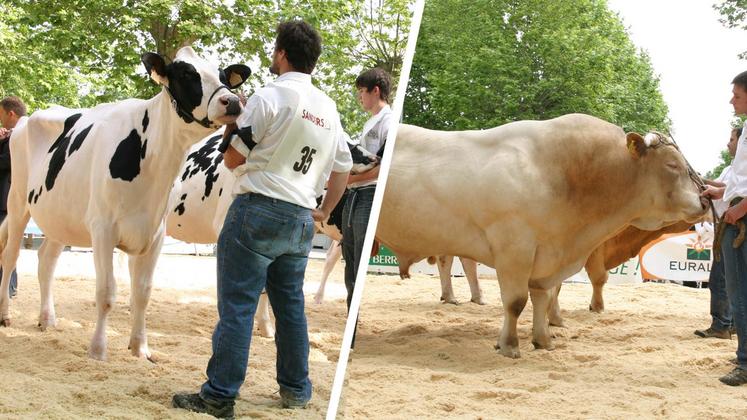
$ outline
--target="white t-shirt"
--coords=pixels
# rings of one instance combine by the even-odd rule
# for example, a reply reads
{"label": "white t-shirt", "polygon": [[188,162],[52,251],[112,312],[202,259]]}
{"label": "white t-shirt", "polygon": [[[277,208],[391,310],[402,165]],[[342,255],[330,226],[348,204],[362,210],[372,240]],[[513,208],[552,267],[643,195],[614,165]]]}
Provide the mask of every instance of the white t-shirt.
{"label": "white t-shirt", "polygon": [[[729,207],[729,202],[722,199],[713,199],[712,201],[714,209],[719,219],[723,214]],[[725,180],[728,179],[729,174],[731,171],[731,165],[724,167],[719,177],[714,180],[719,181],[726,183]]]}
{"label": "white t-shirt", "polygon": [[735,198],[740,197],[747,197],[747,120],[742,133],[739,139],[736,153],[731,165],[731,169],[723,181],[727,185],[723,197],[724,202],[728,203]]}
{"label": "white t-shirt", "polygon": [[[367,120],[362,130],[359,142],[366,150],[374,154],[378,152],[380,148],[386,141],[390,124],[392,111],[389,105],[385,105],[378,113]],[[353,183],[349,184],[349,188],[354,188],[371,185],[376,185],[377,179]]]}
{"label": "white t-shirt", "polygon": [[251,127],[251,139],[256,145],[247,143],[238,136],[234,136],[230,144],[246,158],[246,163],[233,170],[237,178],[233,191],[234,195],[253,192],[312,209],[316,207],[316,197],[323,193],[324,185],[331,172],[348,172],[352,166],[352,161],[334,101],[312,84],[310,75],[296,72],[287,72],[254,93],[249,99],[237,121],[239,129]]}

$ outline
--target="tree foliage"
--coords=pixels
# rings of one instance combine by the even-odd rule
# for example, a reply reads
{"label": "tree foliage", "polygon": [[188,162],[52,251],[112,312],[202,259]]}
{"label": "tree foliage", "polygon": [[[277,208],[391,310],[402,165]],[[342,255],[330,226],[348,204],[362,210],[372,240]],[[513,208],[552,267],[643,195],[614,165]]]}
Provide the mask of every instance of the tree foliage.
{"label": "tree foliage", "polygon": [[[61,89],[67,96],[47,98],[43,92],[19,91],[26,98],[30,94],[44,98],[44,104],[56,102],[67,106],[90,105],[131,97],[150,97],[159,90],[147,77],[140,64],[141,52],[155,51],[171,59],[180,47],[191,44],[197,51],[226,65],[236,62],[247,63],[254,71],[245,91],[255,88],[271,79],[268,69],[277,25],[282,20],[303,18],[319,30],[324,40],[323,53],[314,75],[315,81],[337,101],[343,121],[349,130],[358,130],[365,118],[355,101],[353,82],[362,68],[381,63],[388,64],[396,76],[401,66],[401,55],[409,28],[411,0],[344,0],[237,0],[230,2],[219,0],[57,0],[10,0],[4,8],[14,12],[14,19],[4,19],[0,34],[23,35],[22,51],[34,51],[38,62],[54,63],[66,72],[62,75],[72,81]],[[19,65],[26,58],[22,55],[8,59],[10,65]],[[36,75],[28,79],[35,82],[47,76]]]}
{"label": "tree foliage", "polygon": [[[728,28],[740,28],[747,31],[747,0],[722,0],[721,2],[713,5],[714,9],[720,13],[722,17],[719,21]],[[747,51],[740,54],[740,58],[744,59],[747,58]]]}
{"label": "tree foliage", "polygon": [[669,128],[668,110],[659,91],[659,84],[647,55],[634,47],[617,15],[608,10],[603,0],[582,0],[549,2],[542,0],[443,0],[426,3],[407,93],[404,118],[406,122],[432,128],[454,130],[492,127],[520,119],[546,119],[569,113],[580,112],[593,115],[622,126],[626,130],[647,131],[653,129],[665,131]]}

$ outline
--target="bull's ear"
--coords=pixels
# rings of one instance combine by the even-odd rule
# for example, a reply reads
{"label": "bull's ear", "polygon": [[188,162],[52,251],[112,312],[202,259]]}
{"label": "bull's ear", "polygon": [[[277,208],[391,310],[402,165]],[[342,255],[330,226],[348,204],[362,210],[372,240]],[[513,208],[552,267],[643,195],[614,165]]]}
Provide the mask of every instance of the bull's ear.
{"label": "bull's ear", "polygon": [[233,89],[241,85],[248,79],[251,74],[251,70],[248,66],[240,64],[234,64],[227,67],[224,71],[227,86],[231,89]]}
{"label": "bull's ear", "polygon": [[647,150],[647,146],[644,138],[640,134],[633,132],[627,134],[626,138],[627,142],[627,147],[630,153],[635,160],[645,155]]}
{"label": "bull's ear", "polygon": [[156,83],[166,85],[168,81],[166,71],[166,62],[164,57],[156,53],[147,52],[141,56],[141,60],[145,67],[147,72]]}

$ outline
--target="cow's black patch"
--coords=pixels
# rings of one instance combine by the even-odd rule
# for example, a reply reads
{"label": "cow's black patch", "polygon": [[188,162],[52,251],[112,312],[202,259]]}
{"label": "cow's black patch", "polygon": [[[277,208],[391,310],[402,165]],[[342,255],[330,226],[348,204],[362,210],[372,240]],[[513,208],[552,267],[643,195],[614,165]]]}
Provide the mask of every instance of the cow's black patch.
{"label": "cow's black patch", "polygon": [[184,202],[182,202],[177,205],[174,211],[179,215],[183,215],[186,209],[185,208]]}
{"label": "cow's black patch", "polygon": [[220,197],[222,195],[223,189],[224,188],[220,188],[219,191],[218,196]]}
{"label": "cow's black patch", "polygon": [[34,191],[33,189],[29,192],[28,199],[28,203],[31,204],[34,196]]}
{"label": "cow's black patch", "polygon": [[118,178],[130,182],[135,179],[140,172],[140,161],[144,159],[145,153],[144,153],[147,142],[141,144],[141,138],[136,129],[132,129],[129,135],[123,140],[119,144],[109,164],[109,168],[112,178],[116,179]]}
{"label": "cow's black patch", "polygon": [[81,147],[82,143],[89,133],[92,128],[93,124],[92,124],[86,128],[76,135],[69,149],[68,154],[68,158],[73,152],[77,151]]}
{"label": "cow's black patch", "polygon": [[[169,65],[167,69],[169,84],[169,88],[180,109],[192,115],[194,110],[202,101],[203,94],[201,77],[193,65],[182,61],[178,61]],[[187,123],[192,122],[184,115],[180,113],[180,117]]]}
{"label": "cow's black patch", "polygon": [[207,140],[204,145],[197,150],[191,153],[187,158],[187,163],[182,177],[182,181],[195,175],[200,172],[203,172],[205,176],[205,189],[202,198],[203,201],[210,196],[214,184],[217,180],[219,176],[216,172],[219,164],[223,161],[223,157],[220,153],[213,157],[222,135],[215,135]]}
{"label": "cow's black patch", "polygon": [[140,159],[145,159],[146,151],[148,141],[146,138],[145,141],[143,143],[140,156],[142,158]]}
{"label": "cow's black patch", "polygon": [[186,199],[187,195],[188,194],[183,194],[180,199],[182,201],[184,201]]}
{"label": "cow's black patch", "polygon": [[148,110],[146,109],[143,119],[142,123],[143,129],[142,131],[144,135],[145,134],[149,123]]}
{"label": "cow's black patch", "polygon": [[65,162],[67,149],[71,139],[70,132],[82,114],[78,113],[70,116],[65,120],[63,130],[59,137],[57,138],[48,151],[48,153],[52,153],[49,164],[47,175],[45,181],[46,190],[51,190],[55,183],[57,177]]}
{"label": "cow's black patch", "polygon": [[35,195],[34,200],[34,204],[36,204],[39,198],[42,194],[43,191],[41,187],[40,188],[38,194]]}

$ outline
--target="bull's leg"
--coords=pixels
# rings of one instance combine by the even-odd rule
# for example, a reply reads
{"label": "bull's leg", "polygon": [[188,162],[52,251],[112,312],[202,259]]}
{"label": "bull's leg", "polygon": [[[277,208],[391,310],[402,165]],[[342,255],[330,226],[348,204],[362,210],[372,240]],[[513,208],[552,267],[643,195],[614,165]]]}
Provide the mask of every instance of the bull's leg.
{"label": "bull's leg", "polygon": [[520,358],[520,353],[518,344],[517,321],[527,302],[528,296],[528,281],[523,279],[511,282],[505,279],[499,274],[499,282],[504,310],[504,321],[502,330],[496,347],[502,355],[512,358]]}
{"label": "bull's leg", "polygon": [[10,326],[9,304],[10,298],[9,294],[10,286],[10,280],[13,270],[15,269],[20,250],[24,229],[30,217],[30,216],[22,201],[19,206],[16,199],[9,203],[9,209],[11,209],[5,221],[0,226],[0,240],[4,247],[2,250],[2,264],[3,269],[0,291],[0,326]]}
{"label": "bull's leg", "polygon": [[604,264],[603,253],[599,252],[594,252],[587,261],[585,268],[592,284],[593,292],[589,308],[590,311],[599,313],[604,310],[603,292],[603,288],[608,279],[608,272],[606,269]]}
{"label": "bull's leg", "polygon": [[64,244],[45,237],[41,246],[38,251],[38,277],[40,285],[41,305],[38,323],[39,328],[44,331],[49,327],[53,328],[56,324],[56,319],[52,289],[54,277],[54,270],[59,257],[64,248]]}
{"label": "bull's leg", "polygon": [[321,304],[323,300],[326,284],[328,278],[335,266],[340,260],[342,253],[342,248],[337,240],[333,240],[327,252],[321,280],[319,287],[315,295],[314,300],[315,304]]}
{"label": "bull's leg", "polygon": [[556,289],[555,287],[547,289],[539,289],[531,288],[530,291],[533,307],[533,338],[532,342],[536,349],[542,349],[553,350],[552,341],[549,332],[549,327],[547,315],[551,299]]}
{"label": "bull's leg", "polygon": [[97,320],[89,351],[89,357],[99,360],[106,360],[107,340],[106,333],[107,317],[115,302],[116,296],[116,284],[113,272],[113,252],[115,241],[110,222],[102,221],[91,225],[94,264],[96,273],[96,298]]}
{"label": "bull's leg", "polygon": [[551,294],[551,300],[549,306],[548,312],[549,324],[553,326],[564,327],[564,323],[562,317],[560,313],[560,309],[558,297],[562,284],[561,282],[554,290]]}
{"label": "bull's leg", "polygon": [[131,279],[131,296],[130,300],[132,324],[131,334],[128,348],[133,356],[146,358],[153,362],[147,341],[145,314],[152,290],[152,279],[157,260],[161,250],[164,234],[164,227],[163,223],[151,246],[147,252],[141,255],[129,255],[128,259]]}
{"label": "bull's leg", "polygon": [[458,302],[455,298],[452,285],[451,272],[454,256],[448,255],[442,255],[437,257],[437,264],[441,285],[442,292],[440,300],[445,303],[458,304]]}
{"label": "bull's leg", "polygon": [[477,262],[468,258],[460,257],[460,260],[471,291],[471,301],[480,305],[486,305],[477,275]]}
{"label": "bull's leg", "polygon": [[263,291],[259,298],[255,319],[255,323],[258,327],[261,336],[269,338],[273,338],[275,334],[274,326],[270,317],[270,303],[266,291]]}

